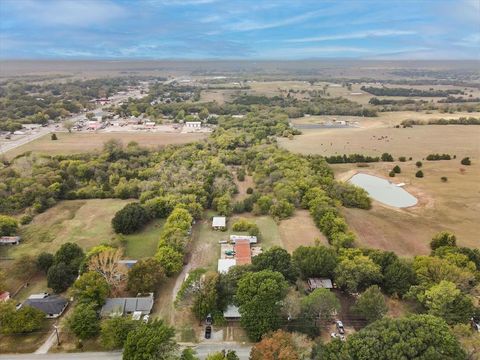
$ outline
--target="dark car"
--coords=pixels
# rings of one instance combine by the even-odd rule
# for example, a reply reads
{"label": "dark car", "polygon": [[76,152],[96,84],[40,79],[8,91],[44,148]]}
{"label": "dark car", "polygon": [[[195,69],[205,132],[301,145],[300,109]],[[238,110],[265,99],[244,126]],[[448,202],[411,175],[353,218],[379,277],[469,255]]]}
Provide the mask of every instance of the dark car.
{"label": "dark car", "polygon": [[210,339],[211,337],[212,331],[212,327],[208,325],[207,327],[206,325],[205,332],[205,337],[206,339]]}

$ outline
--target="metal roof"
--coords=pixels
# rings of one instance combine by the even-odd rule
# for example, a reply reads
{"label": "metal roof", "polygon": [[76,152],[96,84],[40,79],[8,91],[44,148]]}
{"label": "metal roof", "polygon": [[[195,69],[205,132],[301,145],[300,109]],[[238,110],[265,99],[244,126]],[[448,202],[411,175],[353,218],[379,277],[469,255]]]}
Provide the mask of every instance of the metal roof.
{"label": "metal roof", "polygon": [[218,261],[218,265],[217,269],[219,273],[227,273],[230,268],[231,267],[236,265],[236,260],[234,259],[219,259]]}
{"label": "metal roof", "polygon": [[25,305],[30,306],[42,311],[47,314],[51,314],[53,315],[62,313],[68,303],[67,300],[59,296],[51,295],[41,299],[34,298],[32,299],[28,299],[22,304]]}
{"label": "metal roof", "polygon": [[225,227],[226,225],[226,217],[213,217],[212,224],[213,227]]}

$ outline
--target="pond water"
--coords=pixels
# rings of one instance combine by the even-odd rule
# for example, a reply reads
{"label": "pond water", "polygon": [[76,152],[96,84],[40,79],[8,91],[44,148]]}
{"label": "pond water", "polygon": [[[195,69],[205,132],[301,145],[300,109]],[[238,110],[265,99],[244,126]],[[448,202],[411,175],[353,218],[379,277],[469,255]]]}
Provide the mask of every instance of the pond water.
{"label": "pond water", "polygon": [[387,205],[400,208],[413,206],[418,202],[417,198],[412,195],[402,188],[384,179],[379,177],[361,173],[360,173],[353,176],[349,181],[353,184],[362,188],[367,191],[372,198]]}

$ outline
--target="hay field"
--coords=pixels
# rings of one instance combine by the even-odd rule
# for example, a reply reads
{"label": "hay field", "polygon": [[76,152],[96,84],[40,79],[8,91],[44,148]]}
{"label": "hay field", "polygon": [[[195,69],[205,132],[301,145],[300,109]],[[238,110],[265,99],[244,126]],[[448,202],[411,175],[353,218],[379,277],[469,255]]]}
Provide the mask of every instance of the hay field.
{"label": "hay field", "polygon": [[291,253],[299,246],[313,246],[317,244],[328,245],[328,241],[316,226],[307,210],[296,210],[293,216],[280,222],[279,227],[280,234],[282,241],[282,247]]}
{"label": "hay field", "polygon": [[146,133],[136,132],[114,133],[62,133],[57,133],[58,140],[52,141],[49,134],[42,137],[29,143],[9,151],[5,154],[7,158],[12,158],[27,151],[31,151],[40,154],[58,155],[59,154],[69,154],[96,151],[102,149],[105,142],[112,139],[119,139],[125,145],[132,141],[136,141],[142,146],[152,148],[156,148],[174,144],[183,144],[196,141],[204,138],[209,135],[205,133]]}

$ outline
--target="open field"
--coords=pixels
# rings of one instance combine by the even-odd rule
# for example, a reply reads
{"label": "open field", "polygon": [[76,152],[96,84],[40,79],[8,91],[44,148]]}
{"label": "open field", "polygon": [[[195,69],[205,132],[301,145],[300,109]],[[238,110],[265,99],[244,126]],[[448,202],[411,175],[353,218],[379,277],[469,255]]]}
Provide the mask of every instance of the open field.
{"label": "open field", "polygon": [[124,246],[125,250],[125,258],[138,259],[145,257],[153,256],[156,252],[158,245],[161,229],[165,222],[165,219],[157,219],[152,221],[140,231],[133,234],[121,236],[121,242]]}
{"label": "open field", "polygon": [[142,146],[153,148],[174,144],[183,144],[196,141],[204,138],[209,134],[201,133],[147,133],[143,132],[129,133],[62,133],[57,133],[58,140],[52,141],[49,134],[42,137],[29,143],[12,150],[6,153],[7,158],[12,158],[25,152],[30,151],[41,154],[47,154],[52,155],[80,153],[101,150],[105,142],[112,139],[120,139],[125,145],[132,141],[136,141]]}
{"label": "open field", "polygon": [[[357,233],[359,245],[393,251],[402,256],[409,256],[429,253],[429,242],[434,234],[443,230],[448,230],[456,234],[458,245],[476,248],[480,247],[478,215],[480,210],[480,165],[477,161],[471,166],[461,166],[459,159],[447,161],[423,161],[424,178],[417,178],[413,175],[418,170],[415,165],[415,161],[371,164],[368,168],[356,168],[355,164],[341,164],[332,166],[338,178],[346,179],[356,171],[387,177],[390,170],[396,163],[401,167],[402,173],[397,175],[392,179],[395,183],[406,182],[405,189],[417,197],[420,201],[416,206],[404,209],[390,208],[374,201],[372,209],[368,211],[358,209],[342,208],[342,212],[351,228]],[[443,176],[448,178],[446,184],[440,180]],[[459,168],[466,168],[465,174],[460,172]]]}
{"label": "open field", "polygon": [[288,252],[292,253],[298,246],[312,246],[318,243],[324,245],[328,245],[328,241],[316,226],[307,210],[296,210],[294,214],[291,218],[281,221],[279,225],[280,236],[281,236],[283,246]]}

